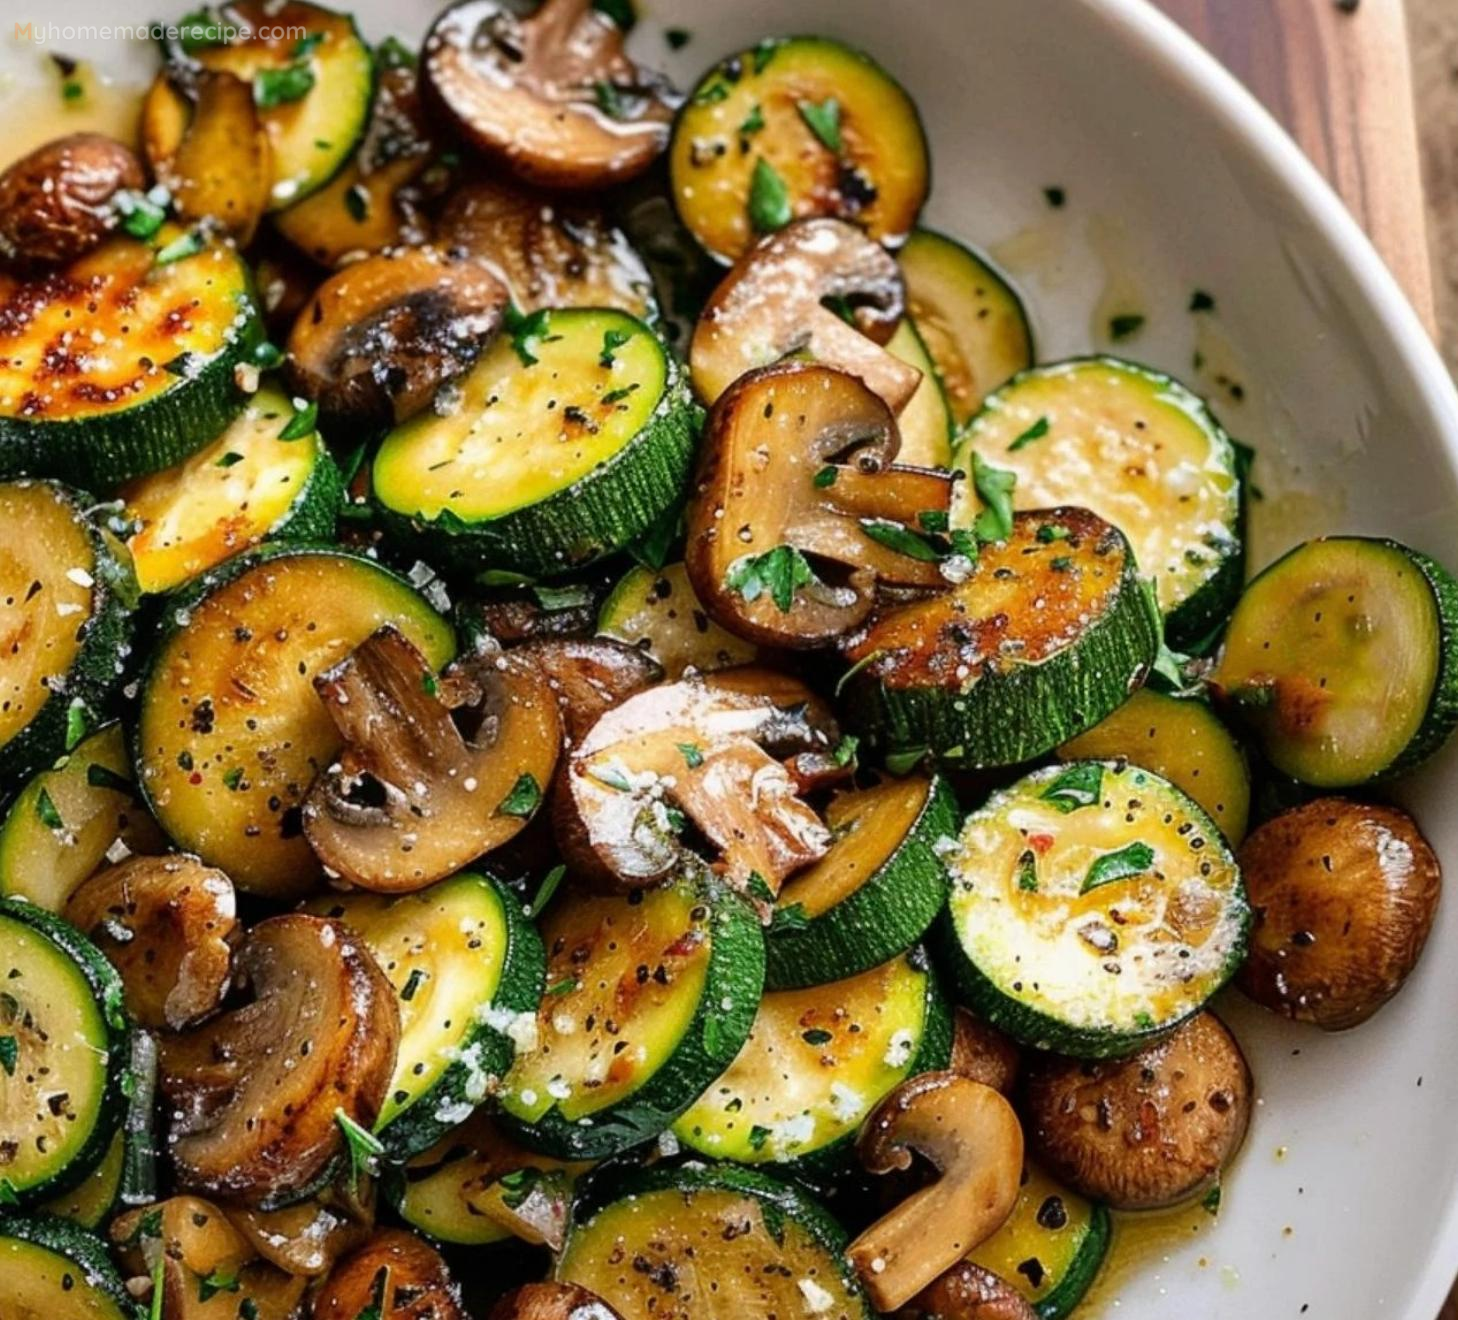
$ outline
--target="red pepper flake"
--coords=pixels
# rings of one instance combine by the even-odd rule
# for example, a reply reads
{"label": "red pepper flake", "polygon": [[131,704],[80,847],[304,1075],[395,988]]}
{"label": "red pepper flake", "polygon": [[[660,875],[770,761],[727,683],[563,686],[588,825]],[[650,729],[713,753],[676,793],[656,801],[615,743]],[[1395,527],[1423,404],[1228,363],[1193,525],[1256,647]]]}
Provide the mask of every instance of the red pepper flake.
{"label": "red pepper flake", "polygon": [[1046,833],[1036,833],[1028,836],[1028,845],[1040,856],[1046,853],[1056,841],[1054,836]]}

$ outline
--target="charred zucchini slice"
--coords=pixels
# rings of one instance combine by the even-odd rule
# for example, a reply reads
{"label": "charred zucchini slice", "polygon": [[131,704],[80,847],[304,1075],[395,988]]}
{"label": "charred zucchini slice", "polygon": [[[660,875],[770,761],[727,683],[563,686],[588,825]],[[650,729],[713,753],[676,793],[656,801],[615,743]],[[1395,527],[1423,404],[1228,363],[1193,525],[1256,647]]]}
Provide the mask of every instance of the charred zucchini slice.
{"label": "charred zucchini slice", "polygon": [[0,1129],[7,1137],[0,1160],[0,1199],[8,1206],[30,1206],[79,1186],[105,1156],[126,1108],[122,1092],[130,1056],[131,1030],[125,1013],[121,980],[95,946],[68,924],[28,903],[0,899],[0,1042],[4,1042],[0,1063]]}
{"label": "charred zucchini slice", "polygon": [[956,428],[947,398],[925,341],[910,318],[905,318],[887,344],[887,351],[920,371],[923,377],[915,392],[898,417],[901,445],[896,457],[898,462],[915,466],[947,468],[952,463],[952,444]]}
{"label": "charred zucchini slice", "polygon": [[1032,333],[1022,303],[1007,281],[985,260],[957,242],[934,231],[917,228],[897,255],[906,286],[907,307],[943,390],[954,428],[963,425],[979,410],[986,396],[1033,363]]}
{"label": "charred zucchini slice", "polygon": [[1394,541],[1337,536],[1300,545],[1261,573],[1248,587],[1232,616],[1212,682],[1217,692],[1249,722],[1274,768],[1307,784],[1325,788],[1354,786],[1410,769],[1440,747],[1458,722],[1458,583],[1435,561]]}
{"label": "charred zucchini slice", "polygon": [[1177,643],[1200,638],[1226,615],[1244,578],[1242,485],[1235,446],[1203,401],[1171,378],[1131,363],[1107,357],[1066,361],[1024,372],[990,396],[967,430],[957,462],[969,472],[974,458],[1016,474],[1015,501],[1019,507],[1036,509],[1076,501],[1120,528],[1129,540],[1143,573],[1153,576],[1169,636]]}
{"label": "charred zucchini slice", "polygon": [[599,633],[640,648],[660,664],[668,681],[676,681],[689,668],[705,673],[756,660],[759,648],[727,631],[710,618],[695,593],[681,561],[656,570],[643,566],[634,567],[622,578],[602,605],[597,624]]}
{"label": "charred zucchini slice", "polygon": [[818,1169],[835,1168],[849,1153],[856,1131],[877,1103],[906,1077],[947,1066],[951,1054],[952,1014],[920,949],[851,977],[810,988],[769,992],[762,1000],[747,1042],[733,1063],[675,1123],[673,1131],[683,1145],[706,1156],[744,1164],[783,1163]]}
{"label": "charred zucchini slice", "polygon": [[916,107],[904,89],[868,56],[828,37],[771,39],[724,59],[701,79],[678,116],[669,148],[670,182],[680,218],[706,251],[722,262],[733,262],[763,233],[806,216],[834,216],[859,222],[874,238],[893,246],[902,243],[911,230],[929,187],[929,152]]}
{"label": "charred zucchini slice", "polygon": [[412,419],[388,434],[372,466],[374,498],[398,534],[469,572],[493,568],[539,576],[563,572],[627,545],[649,528],[674,502],[686,481],[696,436],[695,413],[677,368],[658,339],[639,321],[615,310],[538,311],[496,341],[436,408]]}
{"label": "charred zucchini slice", "polygon": [[235,367],[250,355],[262,334],[246,265],[231,246],[169,223],[147,242],[118,236],[50,278],[10,286],[0,298],[0,475],[53,476],[104,492],[122,481],[175,464],[218,434],[242,404],[243,396],[235,381]]}
{"label": "charred zucchini slice", "polygon": [[1176,698],[1145,687],[1094,728],[1063,745],[1057,753],[1064,760],[1124,760],[1163,775],[1202,806],[1234,846],[1244,838],[1250,807],[1251,786],[1249,769],[1241,747],[1207,702],[1191,698]]}
{"label": "charred zucchini slice", "polygon": [[33,1218],[0,1217],[0,1315],[20,1318],[44,1316],[52,1320],[140,1320],[140,1313],[110,1259],[104,1243],[83,1228],[58,1217],[42,1214]]}
{"label": "charred zucchini slice", "polygon": [[966,1004],[986,1020],[1032,1047],[1083,1057],[1117,1057],[1167,1034],[1201,1008],[1231,977],[1244,956],[1251,915],[1238,867],[1222,835],[1202,809],[1170,782],[1147,770],[1114,762],[1083,761],[1046,767],[993,794],[964,824],[959,849],[948,857],[953,889],[940,929],[947,958]]}
{"label": "charred zucchini slice", "polygon": [[128,543],[141,589],[152,594],[171,590],[265,539],[323,539],[332,535],[342,496],[342,479],[318,431],[310,427],[301,434],[292,402],[274,387],[265,387],[253,395],[245,408],[217,439],[180,465],[133,483],[124,493],[128,515],[137,526]]}
{"label": "charred zucchini slice", "polygon": [[1008,540],[986,545],[964,581],[937,596],[882,614],[852,636],[842,649],[855,668],[848,715],[876,746],[903,760],[927,751],[952,766],[985,767],[1016,764],[1034,758],[1089,728],[1119,707],[1142,681],[1160,645],[1158,623],[1123,534],[1086,509],[1062,508],[1016,514]]}
{"label": "charred zucchini slice", "polygon": [[732,1061],[748,1036],[763,986],[763,939],[753,910],[723,883],[707,876],[625,896],[577,897],[549,908],[541,929],[548,956],[546,991],[537,1021],[537,1048],[518,1059],[501,1094],[501,1119],[508,1132],[530,1148],[570,1160],[604,1157],[654,1139],[678,1117]]}
{"label": "charred zucchini slice", "polygon": [[567,1246],[556,1262],[555,1278],[589,1288],[627,1320],[683,1320],[708,1313],[755,1317],[816,1315],[821,1320],[870,1320],[874,1313],[842,1255],[849,1237],[829,1212],[802,1190],[749,1169],[695,1163],[657,1167],[595,1180],[577,1207]]}
{"label": "charred zucchini slice", "polygon": [[395,625],[438,671],[454,654],[451,628],[407,583],[371,560],[340,550],[285,544],[257,549],[225,562],[169,601],[143,685],[134,741],[138,781],[156,818],[179,847],[224,870],[241,890],[281,897],[302,894],[321,874],[302,831],[301,805],[317,772],[328,765],[339,745],[336,728],[312,681],[386,623]]}
{"label": "charred zucchini slice", "polygon": [[510,1068],[518,1037],[532,1033],[543,986],[544,955],[537,932],[524,917],[520,902],[489,876],[465,872],[419,891],[394,897],[362,892],[313,900],[306,910],[340,919],[357,932],[398,994],[401,1028],[395,1070],[375,1125],[390,1159],[404,1159],[425,1149],[471,1115]]}
{"label": "charred zucchini slice", "polygon": [[938,852],[958,833],[959,815],[954,797],[942,777],[910,776],[836,794],[824,814],[834,840],[826,857],[786,881],[777,898],[777,916],[766,937],[767,987],[778,990],[821,984],[874,968],[910,948],[926,931],[945,901],[950,882]]}
{"label": "charred zucchini slice", "polygon": [[122,663],[132,636],[131,612],[138,601],[129,556],[114,536],[88,513],[89,496],[56,483],[25,480],[0,484],[0,525],[8,530],[0,545],[0,750],[3,754],[0,789],[19,782],[75,747],[95,723],[121,677]]}

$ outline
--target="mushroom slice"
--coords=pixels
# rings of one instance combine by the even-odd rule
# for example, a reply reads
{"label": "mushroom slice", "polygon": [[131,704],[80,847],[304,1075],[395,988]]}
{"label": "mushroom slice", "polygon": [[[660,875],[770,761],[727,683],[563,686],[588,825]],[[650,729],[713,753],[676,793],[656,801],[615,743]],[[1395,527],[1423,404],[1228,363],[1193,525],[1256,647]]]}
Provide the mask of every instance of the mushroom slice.
{"label": "mushroom slice", "polygon": [[996,1274],[969,1261],[962,1261],[947,1271],[924,1289],[897,1315],[897,1320],[1039,1320],[1039,1313],[1014,1287]]}
{"label": "mushroom slice", "polygon": [[367,1315],[379,1320],[469,1320],[458,1290],[441,1255],[416,1235],[400,1229],[382,1229],[349,1256],[340,1261],[312,1300],[312,1320],[356,1320]]}
{"label": "mushroom slice", "polygon": [[938,1171],[938,1179],[913,1193],[854,1240],[845,1252],[879,1311],[895,1311],[1002,1226],[1014,1208],[1021,1180],[1024,1150],[1022,1130],[1013,1107],[998,1091],[953,1072],[932,1072],[913,1077],[891,1092],[866,1121],[857,1144],[861,1162],[870,1173],[885,1174],[911,1169],[914,1156],[921,1156]]}
{"label": "mushroom slice", "polygon": [[288,1274],[316,1279],[328,1273],[337,1260],[360,1245],[374,1229],[373,1184],[361,1179],[367,1193],[364,1202],[358,1203],[335,1187],[327,1188],[321,1195],[271,1211],[234,1206],[223,1207],[231,1223],[259,1255]]}
{"label": "mushroom slice", "polygon": [[638,648],[607,638],[575,639],[562,638],[531,641],[512,651],[513,660],[528,664],[544,676],[560,707],[565,736],[570,746],[583,738],[606,712],[628,698],[661,681],[664,673],[658,663]]}
{"label": "mushroom slice", "polygon": [[816,813],[797,797],[794,781],[779,757],[836,746],[840,738],[833,721],[802,684],[761,670],[744,670],[703,678],[690,678],[639,693],[608,712],[579,740],[567,765],[567,787],[555,804],[563,856],[584,876],[619,888],[636,888],[666,881],[684,861],[689,848],[680,836],[691,823],[719,856],[719,865],[733,885],[746,888],[756,876],[770,891],[755,896],[767,901],[788,875],[825,855],[832,837]]}
{"label": "mushroom slice", "polygon": [[303,805],[304,832],[323,865],[352,883],[377,892],[398,893],[419,889],[508,841],[523,828],[536,809],[555,769],[561,744],[561,718],[546,678],[530,660],[490,647],[458,661],[437,679],[418,650],[397,630],[386,625],[314,682],[345,744],[337,760],[318,775]]}
{"label": "mushroom slice", "polygon": [[713,407],[706,429],[698,474],[687,511],[686,571],[706,611],[724,628],[761,645],[793,649],[817,648],[859,626],[875,605],[877,584],[944,590],[938,551],[912,527],[944,527],[954,485],[949,474],[893,464],[901,442],[895,421],[883,400],[854,376],[817,364],[790,363],[760,369],[738,379]]}
{"label": "mushroom slice", "polygon": [[219,1005],[227,989],[231,963],[231,943],[237,927],[234,886],[225,874],[190,855],[138,856],[90,877],[67,901],[63,915],[96,943],[122,976],[127,1009],[143,1027],[179,1029],[207,1015]]}
{"label": "mushroom slice", "polygon": [[905,311],[905,289],[896,259],[858,227],[838,219],[820,218],[795,222],[766,237],[739,259],[716,289],[697,321],[689,353],[694,387],[706,404],[712,404],[740,375],[798,352],[861,378],[897,414],[907,405],[921,382],[922,372],[881,347],[891,338]]}
{"label": "mushroom slice", "polygon": [[662,83],[645,75],[623,51],[623,33],[588,0],[548,0],[527,17],[500,0],[463,0],[442,12],[425,41],[422,64],[423,83],[441,110],[471,146],[501,161],[527,182],[558,188],[600,188],[640,174],[666,146],[672,112]]}
{"label": "mushroom slice", "polygon": [[575,1284],[547,1282],[525,1285],[500,1298],[488,1315],[487,1320],[621,1320],[619,1313],[594,1293]]}
{"label": "mushroom slice", "polygon": [[325,281],[300,313],[289,336],[286,369],[292,388],[318,402],[322,412],[337,419],[384,425],[402,422],[429,405],[439,386],[459,375],[473,362],[500,327],[509,301],[506,288],[481,262],[463,254],[448,254],[430,246],[389,250],[352,263]]}
{"label": "mushroom slice", "polygon": [[174,1113],[170,1141],[180,1186],[265,1208],[290,1201],[315,1183],[346,1146],[338,1115],[367,1129],[373,1126],[393,1071],[400,1028],[395,992],[366,950],[337,922],[295,913],[265,919],[249,933],[234,956],[238,980],[251,990],[252,1001],[161,1044],[161,1085]]}

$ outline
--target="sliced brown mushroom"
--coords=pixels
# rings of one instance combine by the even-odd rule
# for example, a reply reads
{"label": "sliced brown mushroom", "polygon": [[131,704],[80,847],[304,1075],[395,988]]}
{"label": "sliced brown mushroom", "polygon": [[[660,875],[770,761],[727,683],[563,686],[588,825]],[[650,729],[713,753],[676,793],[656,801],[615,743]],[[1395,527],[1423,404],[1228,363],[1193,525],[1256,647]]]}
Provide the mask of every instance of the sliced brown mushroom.
{"label": "sliced brown mushroom", "polygon": [[374,1122],[394,1068],[400,1026],[396,994],[367,951],[337,922],[296,913],[268,918],[252,929],[235,954],[235,970],[252,1000],[161,1044],[161,1087],[173,1110],[170,1144],[180,1186],[265,1208],[298,1198],[344,1152],[346,1138],[339,1116],[368,1130]]}
{"label": "sliced brown mushroom", "polygon": [[664,674],[658,663],[637,648],[608,638],[561,639],[530,641],[512,651],[515,660],[531,666],[544,676],[560,707],[565,737],[569,746],[582,739],[606,712],[630,697],[660,682]]}
{"label": "sliced brown mushroom", "polygon": [[1251,1075],[1237,1042],[1213,1014],[1204,1011],[1164,1040],[1120,1061],[1087,1062],[1047,1057],[1031,1063],[1024,1091],[1031,1147],[1056,1176],[1086,1197],[1124,1210],[1156,1209],[1193,1197],[1209,1186],[1241,1146],[1253,1104]]}
{"label": "sliced brown mushroom", "polygon": [[1017,1289],[996,1274],[969,1261],[962,1261],[947,1271],[923,1290],[898,1312],[896,1320],[1039,1320],[1039,1314]]}
{"label": "sliced brown mushroom", "polygon": [[356,885],[384,893],[419,889],[510,840],[534,814],[556,766],[562,738],[558,705],[543,674],[530,661],[492,647],[458,660],[437,679],[418,650],[397,630],[386,625],[314,682],[344,742],[338,759],[319,774],[303,805],[303,831],[326,868]]}
{"label": "sliced brown mushroom", "polygon": [[229,984],[233,940],[237,930],[235,892],[227,876],[190,855],[137,856],[87,879],[67,901],[63,916],[90,937],[122,975],[128,1012],[144,1027],[178,1029],[209,1014],[220,1004]]}
{"label": "sliced brown mushroom", "polygon": [[508,304],[506,287],[477,259],[428,247],[393,249],[350,264],[325,281],[299,315],[288,338],[287,376],[294,390],[317,402],[327,417],[383,425],[403,421],[429,405],[439,387],[464,372],[500,328]]}
{"label": "sliced brown mushroom", "polygon": [[619,1313],[594,1293],[574,1284],[548,1282],[524,1285],[499,1299],[489,1314],[487,1320],[621,1320]]}
{"label": "sliced brown mushroom", "polygon": [[[368,1180],[343,1179],[318,1195],[276,1210],[266,1211],[225,1204],[224,1211],[233,1227],[247,1240],[258,1255],[288,1274],[313,1278],[327,1274],[336,1262],[368,1238],[374,1227],[374,1184]],[[355,1194],[364,1189],[363,1200]]]}
{"label": "sliced brown mushroom", "polygon": [[421,73],[429,94],[465,140],[530,183],[559,188],[599,188],[640,174],[666,146],[672,113],[662,83],[643,72],[623,52],[623,33],[588,0],[548,0],[526,17],[501,0],[463,0],[442,12],[425,41]]}
{"label": "sliced brown mushroom", "polygon": [[564,856],[583,877],[627,890],[663,882],[684,861],[688,846],[682,835],[690,823],[717,855],[717,864],[731,883],[745,888],[755,876],[770,891],[755,894],[762,901],[773,895],[787,876],[825,855],[831,835],[816,813],[797,796],[795,782],[780,758],[836,746],[840,735],[826,708],[799,682],[765,670],[743,669],[651,688],[608,711],[575,746],[567,766],[567,790],[556,798],[554,815]]}
{"label": "sliced brown mushroom", "polygon": [[706,404],[713,403],[739,376],[799,352],[858,377],[897,414],[905,407],[921,383],[922,373],[884,349],[905,311],[905,289],[896,259],[858,227],[840,219],[822,218],[797,221],[766,237],[742,256],[719,284],[697,321],[689,353],[694,388]]}
{"label": "sliced brown mushroom", "polygon": [[97,133],[80,133],[54,140],[25,155],[0,173],[0,261],[26,272],[67,264],[96,247],[122,219],[115,200],[119,191],[141,189],[145,183],[142,167],[134,153],[119,141]]}
{"label": "sliced brown mushroom", "polygon": [[863,1232],[848,1246],[846,1254],[879,1311],[893,1311],[904,1305],[1003,1225],[1014,1208],[1021,1182],[1024,1148],[1022,1129],[1011,1105],[999,1092],[953,1072],[923,1073],[902,1083],[884,1099],[866,1121],[857,1142],[862,1165],[875,1175],[909,1170],[917,1155],[937,1169],[937,1179],[916,1191]]}
{"label": "sliced brown mushroom", "polygon": [[312,1299],[312,1320],[356,1320],[367,1315],[383,1320],[469,1320],[458,1290],[441,1255],[418,1236],[400,1229],[379,1230],[363,1245],[339,1263]]}
{"label": "sliced brown mushroom", "polygon": [[955,1011],[952,1055],[949,1065],[951,1071],[991,1087],[1006,1096],[1011,1096],[1021,1067],[1021,1052],[1013,1040],[960,1005]]}
{"label": "sliced brown mushroom", "polygon": [[699,469],[686,514],[686,567],[695,592],[709,614],[725,629],[762,645],[792,649],[817,648],[857,627],[873,610],[877,584],[935,589],[947,587],[936,553],[914,529],[929,523],[943,527],[954,484],[949,474],[893,464],[901,442],[894,418],[883,401],[856,377],[821,365],[790,363],[760,369],[740,378],[712,407],[705,433]]}
{"label": "sliced brown mushroom", "polygon": [[551,307],[614,307],[644,319],[652,308],[652,279],[645,265],[621,231],[610,224],[599,208],[589,202],[559,197],[501,179],[476,179],[459,186],[449,197],[437,223],[437,243],[446,248],[461,247],[489,264],[509,288],[513,302],[523,313]]}
{"label": "sliced brown mushroom", "polygon": [[268,206],[273,175],[272,147],[256,106],[251,84],[232,72],[199,68],[188,72],[185,87],[176,86],[166,73],[159,75],[143,103],[142,140],[157,179],[170,191],[177,214],[187,219],[212,221],[241,245],[249,244]]}

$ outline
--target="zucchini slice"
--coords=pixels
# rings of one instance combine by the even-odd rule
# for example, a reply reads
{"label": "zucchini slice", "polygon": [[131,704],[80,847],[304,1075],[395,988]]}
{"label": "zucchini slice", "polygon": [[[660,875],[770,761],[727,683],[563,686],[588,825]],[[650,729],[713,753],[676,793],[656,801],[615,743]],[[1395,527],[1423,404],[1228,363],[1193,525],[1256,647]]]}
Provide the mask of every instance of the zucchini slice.
{"label": "zucchini slice", "polygon": [[244,409],[218,438],[178,466],[141,479],[123,491],[128,515],[138,526],[128,542],[142,591],[152,594],[171,590],[264,539],[326,539],[332,536],[342,499],[342,478],[317,430],[296,436],[295,411],[289,399],[274,387],[264,387],[253,395]]}
{"label": "zucchini slice", "polygon": [[710,618],[695,593],[682,561],[655,570],[642,565],[633,568],[621,579],[604,602],[597,620],[598,633],[640,648],[662,666],[667,681],[676,681],[690,668],[702,673],[753,662],[759,657],[759,648],[727,631]]}
{"label": "zucchini slice", "polygon": [[555,1279],[585,1287],[608,1303],[626,1320],[696,1320],[701,1316],[790,1317],[813,1315],[820,1320],[870,1320],[874,1313],[842,1254],[849,1237],[829,1212],[802,1190],[749,1169],[693,1163],[634,1171],[620,1178],[595,1180],[575,1210],[573,1228],[555,1269]]}
{"label": "zucchini slice", "polygon": [[732,1064],[676,1122],[672,1131],[685,1146],[709,1157],[745,1164],[792,1163],[823,1170],[844,1160],[864,1119],[881,1099],[908,1076],[946,1067],[951,1056],[952,1024],[951,1011],[920,949],[855,976],[806,989],[774,991],[763,997],[747,1042]]}
{"label": "zucchini slice", "polygon": [[80,1184],[68,1192],[60,1194],[38,1207],[38,1212],[63,1218],[86,1229],[95,1230],[103,1224],[121,1196],[126,1153],[126,1136],[119,1130],[113,1137],[102,1160]]}
{"label": "zucchini slice", "polygon": [[317,772],[327,766],[339,745],[337,731],[312,682],[387,622],[402,631],[437,671],[454,655],[450,626],[406,582],[364,556],[316,546],[279,544],[250,551],[209,572],[170,601],[142,687],[134,744],[138,781],[156,818],[178,847],[225,871],[241,890],[278,897],[298,896],[320,879],[320,869],[302,833],[301,805]]}
{"label": "zucchini slice", "polygon": [[1244,577],[1244,507],[1235,446],[1203,401],[1173,379],[1133,363],[1104,357],[1064,361],[1026,371],[992,394],[966,430],[957,464],[970,473],[973,457],[1016,474],[1015,501],[1019,507],[1037,509],[1064,503],[1079,503],[1120,528],[1129,539],[1142,572],[1153,577],[1170,640],[1180,644],[1203,636],[1228,613]]}
{"label": "zucchini slice", "polygon": [[872,969],[910,948],[921,938],[944,903],[951,883],[937,850],[958,833],[959,814],[954,796],[942,777],[911,776],[838,793],[826,807],[825,818],[835,840],[824,858],[784,882],[777,899],[777,914],[766,939],[767,988],[779,990],[821,984]]}
{"label": "zucchini slice", "polygon": [[30,1206],[79,1186],[105,1156],[125,1110],[123,1089],[130,1057],[130,1027],[124,1012],[122,981],[94,945],[68,924],[28,903],[4,900],[0,904],[0,1067],[4,1077],[0,1100],[0,1203]]}
{"label": "zucchini slice", "polygon": [[1354,786],[1410,769],[1439,748],[1458,722],[1458,582],[1432,559],[1391,540],[1337,537],[1304,543],[1263,571],[1246,589],[1231,619],[1211,685],[1249,722],[1274,768],[1306,784],[1326,788]]}
{"label": "zucchini slice", "polygon": [[952,766],[974,768],[1012,765],[1034,758],[1099,722],[1122,704],[1143,679],[1158,654],[1159,625],[1123,534],[1086,509],[1061,508],[1016,514],[1008,540],[985,545],[964,581],[939,595],[880,615],[842,644],[853,669],[847,715],[875,745],[903,759],[928,751]]}
{"label": "zucchini slice", "polygon": [[0,750],[3,754],[0,788],[19,783],[75,746],[93,724],[118,682],[132,635],[131,611],[138,601],[128,554],[114,536],[87,513],[88,496],[56,483],[24,480],[0,485],[0,525],[12,532],[0,540]]}
{"label": "zucchini slice", "polygon": [[536,1048],[518,1058],[501,1096],[501,1120],[507,1131],[531,1149],[569,1159],[603,1158],[657,1137],[729,1066],[748,1037],[764,982],[763,938],[754,911],[716,877],[705,876],[623,896],[577,896],[551,906],[541,926],[548,957],[546,990],[538,1016]]}
{"label": "zucchini slice", "polygon": [[518,1038],[531,1035],[542,994],[545,960],[539,936],[524,916],[520,902],[490,876],[464,872],[419,891],[394,897],[363,892],[314,899],[305,910],[340,919],[357,932],[398,994],[401,1026],[395,1070],[375,1125],[388,1157],[399,1161],[424,1150],[472,1114],[510,1067]]}
{"label": "zucchini slice", "polygon": [[946,396],[927,346],[910,317],[903,319],[886,346],[888,352],[922,372],[922,381],[897,418],[902,442],[897,453],[897,463],[924,467],[949,468],[952,462],[952,445],[956,429]]}
{"label": "zucchini slice", "polygon": [[1251,779],[1244,751],[1207,702],[1196,699],[1175,697],[1144,687],[1098,725],[1057,749],[1062,760],[1124,760],[1155,772],[1178,786],[1207,812],[1233,846],[1244,838],[1250,810]]}
{"label": "zucchini slice", "polygon": [[986,260],[954,240],[933,231],[917,228],[897,255],[906,286],[907,308],[939,378],[954,427],[963,426],[981,407],[986,396],[1033,363],[1033,338],[1026,313],[1016,291]]}
{"label": "zucchini slice", "polygon": [[438,405],[390,432],[371,466],[374,497],[397,533],[466,570],[497,568],[534,576],[563,572],[624,547],[641,535],[676,501],[687,479],[696,438],[696,414],[677,366],[646,325],[623,313],[602,308],[537,312],[495,342]]}
{"label": "zucchini slice", "polygon": [[1111,1239],[1111,1217],[1106,1206],[1090,1201],[1058,1183],[1034,1164],[1024,1168],[1022,1187],[1010,1218],[999,1231],[971,1252],[968,1259],[1005,1279],[1031,1303],[1041,1320],[1062,1320],[1072,1312],[1094,1282],[1108,1252]]}
{"label": "zucchini slice", "polygon": [[21,1320],[43,1316],[50,1320],[140,1320],[141,1315],[109,1257],[104,1243],[81,1227],[57,1217],[42,1215],[32,1218],[0,1216],[0,1315]]}
{"label": "zucchini slice", "polygon": [[1089,1058],[1123,1055],[1167,1034],[1197,1011],[1230,979],[1244,957],[1251,915],[1239,869],[1222,835],[1202,809],[1171,783],[1150,771],[1118,762],[1082,761],[1042,768],[992,795],[964,824],[958,850],[947,858],[954,885],[940,929],[947,958],[966,1004],[988,1021],[1029,1046]]}
{"label": "zucchini slice", "polygon": [[235,366],[246,361],[263,335],[246,264],[229,244],[168,223],[149,241],[115,237],[50,279],[15,285],[0,295],[0,475],[54,476],[95,490],[109,490],[124,480],[173,465],[218,434],[241,406],[243,396],[235,380]]}
{"label": "zucchini slice", "polygon": [[0,822],[0,897],[21,898],[58,914],[73,891],[108,859],[119,840],[127,852],[161,853],[167,843],[142,804],[132,780],[132,769],[121,724],[113,722],[89,736],[54,769],[41,771],[18,794]]}
{"label": "zucchini slice", "polygon": [[[207,69],[230,73],[250,84],[271,149],[272,169],[269,209],[276,211],[306,197],[326,184],[350,159],[368,123],[374,88],[373,58],[350,17],[302,0],[230,0],[222,16],[236,40],[190,48],[184,57]],[[143,135],[154,163],[172,157],[186,134],[191,105],[164,71],[153,84],[143,105]]]}
{"label": "zucchini slice", "polygon": [[909,234],[929,188],[929,152],[916,107],[906,91],[867,55],[828,37],[770,39],[727,58],[705,73],[677,117],[668,153],[671,192],[681,220],[710,255],[727,264],[739,257],[760,234],[808,216],[833,216],[855,221],[881,242],[895,247]]}

